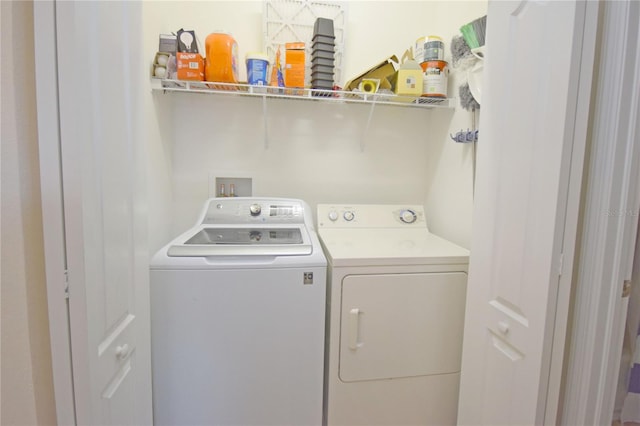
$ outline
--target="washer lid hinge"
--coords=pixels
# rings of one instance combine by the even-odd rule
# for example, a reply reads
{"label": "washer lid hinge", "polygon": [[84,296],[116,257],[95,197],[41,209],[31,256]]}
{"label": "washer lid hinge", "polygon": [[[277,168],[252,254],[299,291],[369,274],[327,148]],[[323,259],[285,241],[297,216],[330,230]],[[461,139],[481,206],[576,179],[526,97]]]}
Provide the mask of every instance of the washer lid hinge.
{"label": "washer lid hinge", "polygon": [[64,271],[64,279],[65,283],[64,290],[64,296],[67,301],[69,298],[69,284],[68,271],[66,268]]}
{"label": "washer lid hinge", "polygon": [[559,258],[558,271],[558,275],[561,276],[563,271],[564,255],[564,253],[561,253]]}

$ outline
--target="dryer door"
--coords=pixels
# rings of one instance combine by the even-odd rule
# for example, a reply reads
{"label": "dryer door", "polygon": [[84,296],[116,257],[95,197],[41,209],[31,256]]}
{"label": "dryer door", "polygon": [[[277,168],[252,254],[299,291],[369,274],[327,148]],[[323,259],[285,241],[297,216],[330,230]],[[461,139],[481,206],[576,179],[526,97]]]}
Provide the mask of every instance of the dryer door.
{"label": "dryer door", "polygon": [[339,375],[341,380],[347,382],[452,373],[460,372],[467,274],[462,272],[442,273],[388,274],[346,276],[342,283],[341,332]]}

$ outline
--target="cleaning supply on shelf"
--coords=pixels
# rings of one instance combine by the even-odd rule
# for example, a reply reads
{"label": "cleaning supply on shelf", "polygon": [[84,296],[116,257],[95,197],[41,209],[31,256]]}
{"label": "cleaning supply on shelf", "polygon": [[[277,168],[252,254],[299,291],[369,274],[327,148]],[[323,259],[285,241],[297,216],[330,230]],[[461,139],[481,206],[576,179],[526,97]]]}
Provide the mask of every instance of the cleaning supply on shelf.
{"label": "cleaning supply on shelf", "polygon": [[266,54],[260,53],[248,53],[246,56],[247,78],[247,84],[253,85],[266,86],[268,83],[268,74],[269,60]]}
{"label": "cleaning supply on shelf", "polygon": [[471,91],[468,83],[463,83],[459,88],[459,94],[460,104],[462,108],[469,111],[478,110],[480,109],[480,105],[474,97]]}
{"label": "cleaning supply on shelf", "polygon": [[424,81],[422,95],[428,97],[438,97],[447,98],[447,90],[449,70],[447,61],[435,60],[425,62],[422,64],[424,71]]}
{"label": "cleaning supply on shelf", "polygon": [[284,82],[286,87],[303,88],[305,84],[305,43],[301,42],[285,43],[286,52],[285,53]]}
{"label": "cleaning supply on shelf", "polygon": [[282,70],[281,65],[281,54],[280,47],[277,47],[276,55],[271,70],[271,76],[270,80],[269,85],[273,87],[284,87],[284,79]]}
{"label": "cleaning supply on shelf", "polygon": [[479,47],[479,44],[471,23],[470,23],[463,25],[460,29],[460,30],[463,35],[464,39],[467,44],[471,49]]}
{"label": "cleaning supply on shelf", "polygon": [[470,48],[472,53],[480,58],[484,57],[485,36],[486,30],[487,14],[467,24],[463,25],[460,30],[466,42]]}
{"label": "cleaning supply on shelf", "polygon": [[423,36],[421,37],[420,37],[416,40],[414,45],[413,50],[414,59],[419,63],[423,62],[424,60],[424,50],[425,44],[427,40],[427,36]]}
{"label": "cleaning supply on shelf", "polygon": [[217,31],[208,35],[205,41],[206,58],[205,65],[205,80],[212,82],[238,83],[238,46],[232,35],[223,31]]}
{"label": "cleaning supply on shelf", "polygon": [[444,61],[444,43],[441,37],[433,35],[429,35],[424,45],[423,54],[423,60],[418,62],[433,61]]}
{"label": "cleaning supply on shelf", "polygon": [[461,27],[460,31],[463,35],[453,37],[451,44],[452,62],[454,67],[460,69],[465,72],[467,78],[459,87],[459,93],[460,103],[463,109],[472,111],[480,108],[481,96],[481,87],[483,68],[483,62],[485,54],[485,40],[487,16],[485,15]]}
{"label": "cleaning supply on shelf", "polygon": [[471,52],[469,45],[465,41],[462,35],[457,35],[452,38],[450,45],[451,59],[451,64],[453,68],[459,68],[466,69],[471,68],[475,64],[477,59]]}

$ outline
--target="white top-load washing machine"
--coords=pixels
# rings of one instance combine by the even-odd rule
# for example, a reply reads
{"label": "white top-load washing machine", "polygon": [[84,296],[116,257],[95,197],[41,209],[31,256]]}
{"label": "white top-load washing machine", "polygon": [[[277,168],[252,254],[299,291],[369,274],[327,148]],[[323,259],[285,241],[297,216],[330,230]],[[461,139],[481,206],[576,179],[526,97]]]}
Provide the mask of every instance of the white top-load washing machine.
{"label": "white top-load washing machine", "polygon": [[318,231],[328,262],[327,335],[325,364],[325,422],[329,425],[455,425],[456,421],[469,251],[429,232],[422,206],[394,205],[320,205],[317,209]]}
{"label": "white top-load washing machine", "polygon": [[154,424],[160,425],[320,425],[322,419],[323,373],[326,279],[326,261],[314,229],[310,209],[303,201],[290,199],[250,198],[216,198],[207,201],[196,225],[162,248],[152,259],[150,274]]}

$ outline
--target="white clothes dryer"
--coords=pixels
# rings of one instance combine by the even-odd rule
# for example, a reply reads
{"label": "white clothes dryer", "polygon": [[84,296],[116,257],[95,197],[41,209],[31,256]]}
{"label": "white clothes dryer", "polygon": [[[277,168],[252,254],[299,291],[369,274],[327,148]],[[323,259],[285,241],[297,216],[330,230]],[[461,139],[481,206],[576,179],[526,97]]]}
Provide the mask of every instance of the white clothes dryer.
{"label": "white clothes dryer", "polygon": [[152,259],[150,275],[154,425],[321,425],[322,419],[323,370],[326,280],[326,261],[316,234],[308,205],[301,200],[256,198],[215,198],[207,201],[196,225],[160,250]]}
{"label": "white clothes dryer", "polygon": [[423,208],[419,206],[377,205],[336,205],[320,204],[318,208],[318,232],[328,261],[327,334],[325,348],[325,423],[331,425],[456,425],[469,251],[429,232]]}

